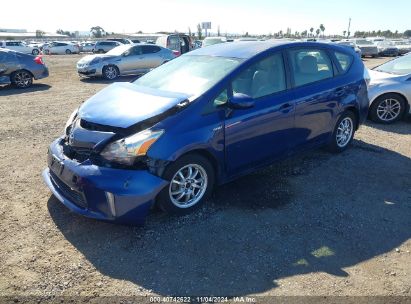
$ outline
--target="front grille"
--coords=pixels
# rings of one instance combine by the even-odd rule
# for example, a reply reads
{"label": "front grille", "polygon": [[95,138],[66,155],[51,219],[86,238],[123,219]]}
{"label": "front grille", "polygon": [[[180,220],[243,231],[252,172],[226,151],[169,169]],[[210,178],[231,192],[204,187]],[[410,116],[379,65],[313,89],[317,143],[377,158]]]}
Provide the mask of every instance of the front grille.
{"label": "front grille", "polygon": [[67,185],[59,178],[52,172],[50,171],[51,180],[54,186],[58,188],[59,189],[61,194],[71,202],[82,208],[86,208],[87,207],[87,203],[84,197],[83,193],[77,191],[72,189]]}
{"label": "front grille", "polygon": [[81,163],[89,159],[92,153],[92,149],[89,148],[75,147],[69,145],[65,142],[63,142],[62,145],[63,149],[63,153],[69,158],[75,160],[76,160]]}

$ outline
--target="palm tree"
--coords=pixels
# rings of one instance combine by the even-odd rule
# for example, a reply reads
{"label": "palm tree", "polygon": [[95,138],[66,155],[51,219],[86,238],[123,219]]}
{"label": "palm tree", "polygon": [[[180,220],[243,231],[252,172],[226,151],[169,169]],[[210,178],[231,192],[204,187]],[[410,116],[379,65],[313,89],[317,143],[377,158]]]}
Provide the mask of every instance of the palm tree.
{"label": "palm tree", "polygon": [[347,31],[344,30],[343,33],[343,37],[345,37],[347,32]]}
{"label": "palm tree", "polygon": [[316,32],[317,37],[318,37],[320,33],[320,29],[317,29]]}
{"label": "palm tree", "polygon": [[105,32],[103,28],[99,26],[95,26],[91,28],[90,31],[96,39],[97,38],[101,38]]}
{"label": "palm tree", "polygon": [[323,35],[324,38],[324,34],[325,28],[323,24],[320,24],[320,27],[319,27]]}
{"label": "palm tree", "polygon": [[312,27],[310,28],[311,36],[313,36],[314,28]]}

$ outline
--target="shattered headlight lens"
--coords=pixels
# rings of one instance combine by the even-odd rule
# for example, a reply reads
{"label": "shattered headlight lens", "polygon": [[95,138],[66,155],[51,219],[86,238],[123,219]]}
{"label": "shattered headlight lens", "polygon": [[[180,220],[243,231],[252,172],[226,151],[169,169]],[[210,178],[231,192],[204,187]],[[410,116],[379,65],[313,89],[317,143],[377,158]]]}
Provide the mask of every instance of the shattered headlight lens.
{"label": "shattered headlight lens", "polygon": [[118,163],[128,165],[132,165],[135,161],[137,157],[144,156],[153,143],[155,143],[160,136],[164,133],[164,130],[158,130],[154,131],[150,130],[145,130],[138,133],[111,143],[107,146],[104,149],[101,153],[101,155],[104,159]]}

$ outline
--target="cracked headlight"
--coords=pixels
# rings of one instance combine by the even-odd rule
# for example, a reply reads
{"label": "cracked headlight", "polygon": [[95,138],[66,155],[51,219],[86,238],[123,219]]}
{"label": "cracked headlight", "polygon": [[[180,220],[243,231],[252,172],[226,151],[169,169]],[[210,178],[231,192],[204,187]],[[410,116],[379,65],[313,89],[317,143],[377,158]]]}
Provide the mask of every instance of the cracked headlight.
{"label": "cracked headlight", "polygon": [[155,131],[149,130],[145,130],[138,133],[111,143],[107,146],[104,149],[101,153],[101,155],[104,159],[118,163],[128,165],[132,165],[135,161],[137,157],[144,156],[153,143],[164,133],[164,130],[159,130]]}

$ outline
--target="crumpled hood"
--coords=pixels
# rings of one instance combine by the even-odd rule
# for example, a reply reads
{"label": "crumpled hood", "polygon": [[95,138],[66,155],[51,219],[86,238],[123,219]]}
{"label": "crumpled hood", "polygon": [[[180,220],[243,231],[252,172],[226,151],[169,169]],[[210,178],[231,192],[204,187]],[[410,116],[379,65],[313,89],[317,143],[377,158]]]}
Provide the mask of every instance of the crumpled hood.
{"label": "crumpled hood", "polygon": [[102,90],[82,104],[79,110],[79,117],[87,121],[103,125],[123,128],[127,128],[142,121],[160,114],[172,108],[182,102],[188,99],[189,96],[185,94],[169,92],[138,86],[134,84],[126,82],[118,82],[110,85]]}

